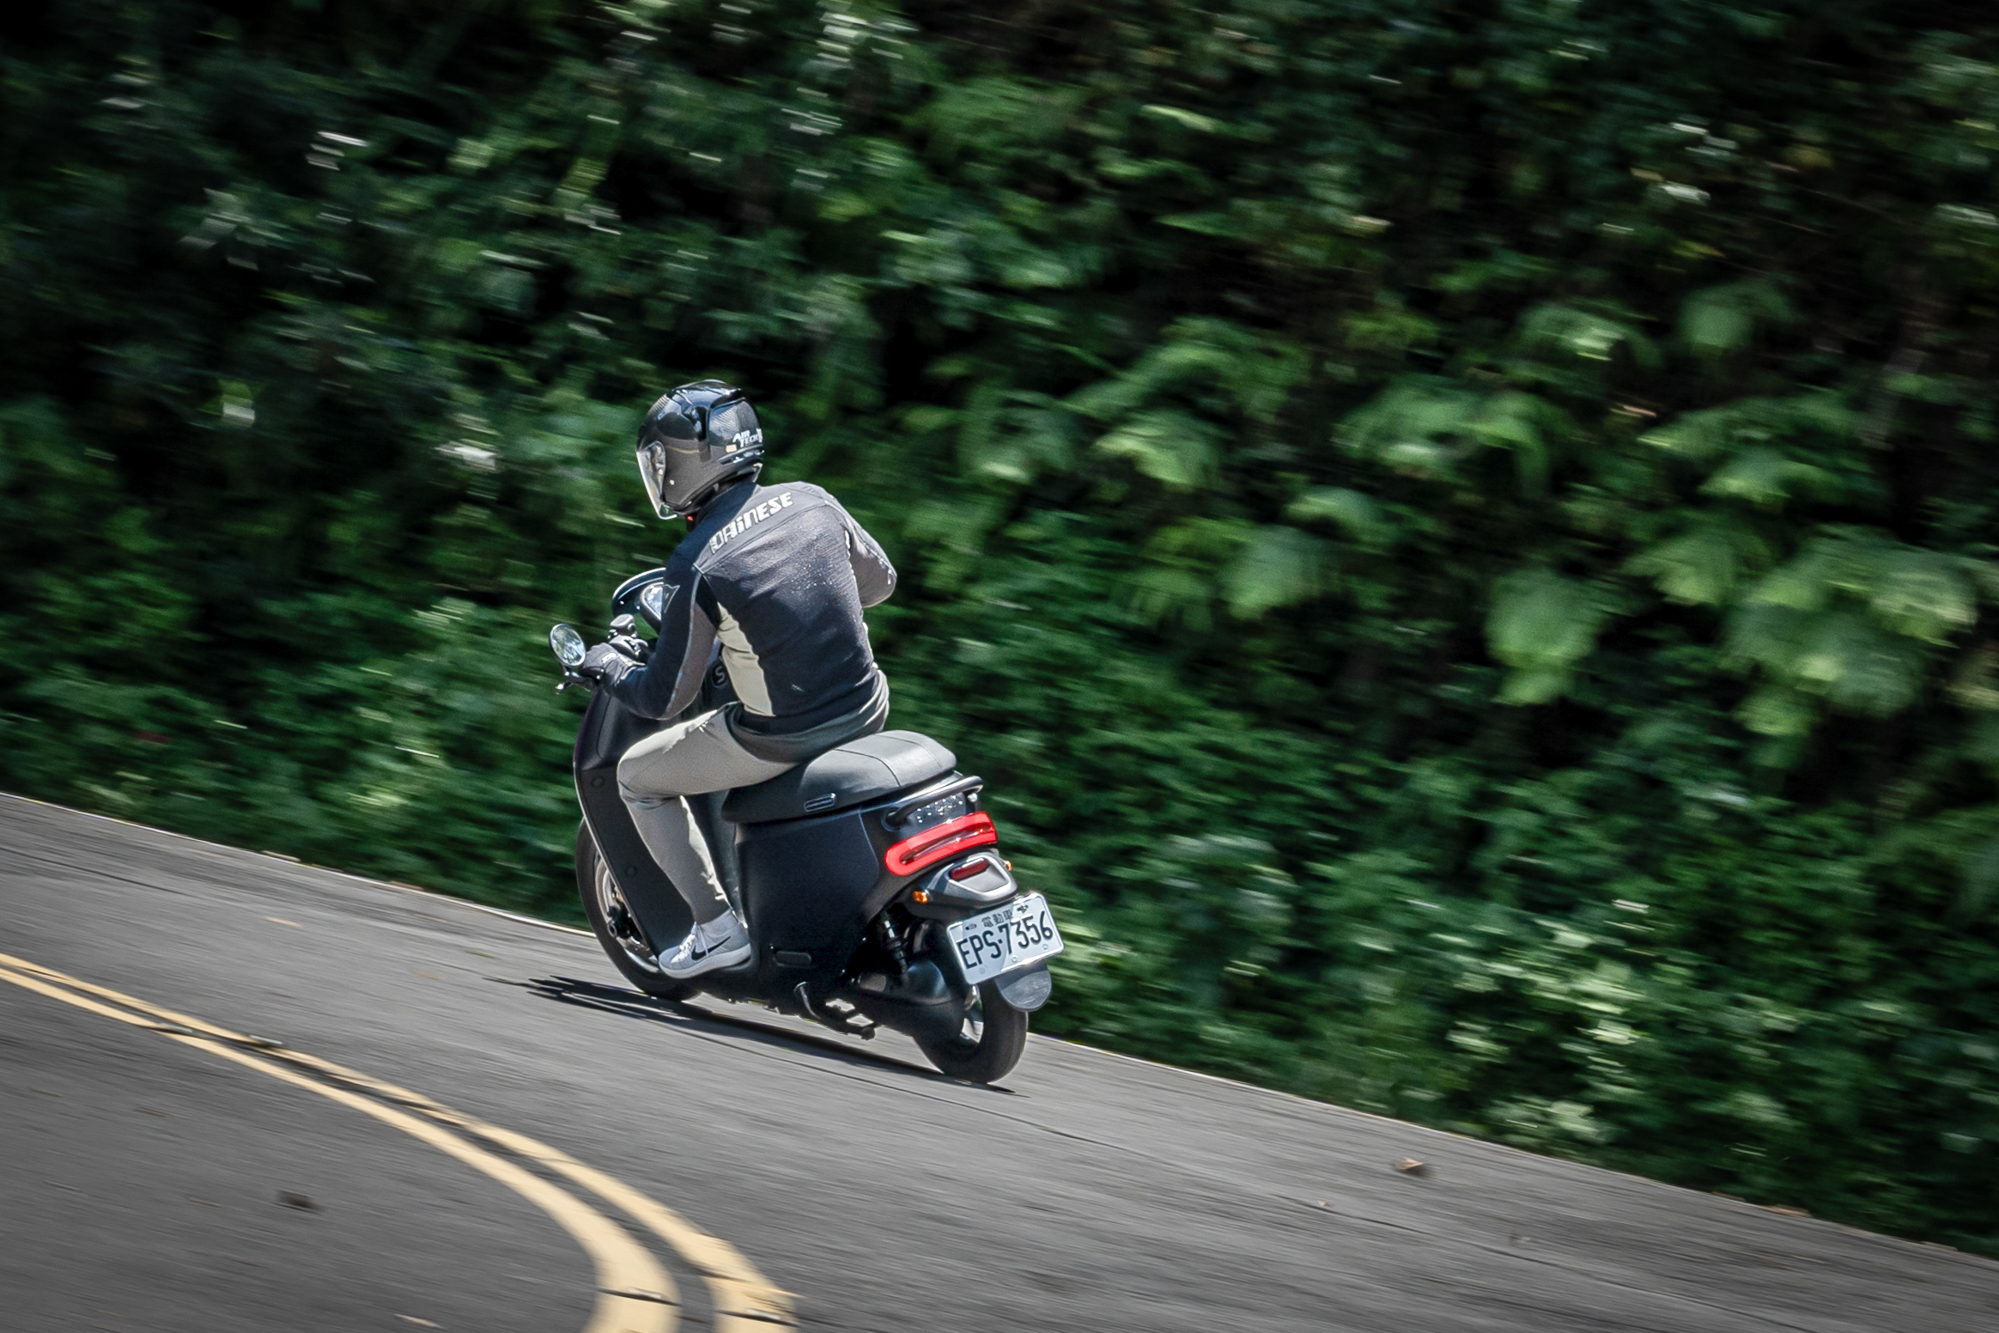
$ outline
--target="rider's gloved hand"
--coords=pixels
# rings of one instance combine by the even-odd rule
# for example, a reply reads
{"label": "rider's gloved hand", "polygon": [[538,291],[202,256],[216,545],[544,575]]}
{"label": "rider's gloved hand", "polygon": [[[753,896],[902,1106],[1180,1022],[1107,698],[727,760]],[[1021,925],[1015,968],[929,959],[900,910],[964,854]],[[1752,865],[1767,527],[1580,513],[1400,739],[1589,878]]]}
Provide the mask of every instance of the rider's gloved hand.
{"label": "rider's gloved hand", "polygon": [[591,648],[580,665],[575,668],[576,674],[595,680],[600,679],[607,675],[621,675],[626,670],[638,664],[633,657],[621,651],[611,643],[604,643]]}
{"label": "rider's gloved hand", "polygon": [[648,656],[649,646],[645,641],[633,635],[621,634],[613,634],[607,641],[609,645],[628,657],[643,663]]}

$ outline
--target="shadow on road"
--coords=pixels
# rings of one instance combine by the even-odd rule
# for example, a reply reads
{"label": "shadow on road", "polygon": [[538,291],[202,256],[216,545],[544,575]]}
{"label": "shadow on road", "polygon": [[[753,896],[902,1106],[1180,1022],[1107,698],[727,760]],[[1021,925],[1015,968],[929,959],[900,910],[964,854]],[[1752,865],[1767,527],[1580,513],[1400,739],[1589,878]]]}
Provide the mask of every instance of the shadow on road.
{"label": "shadow on road", "polygon": [[1010,1096],[1014,1093],[1002,1087],[962,1083],[930,1068],[883,1053],[860,1049],[837,1037],[779,1027],[677,1001],[660,1000],[631,989],[567,977],[553,976],[524,981],[495,977],[488,980],[520,988],[557,1002],[643,1021],[658,1022],[684,1030],[722,1027],[758,1046],[774,1050],[794,1050],[801,1046],[812,1047],[846,1065],[892,1071],[927,1081]]}

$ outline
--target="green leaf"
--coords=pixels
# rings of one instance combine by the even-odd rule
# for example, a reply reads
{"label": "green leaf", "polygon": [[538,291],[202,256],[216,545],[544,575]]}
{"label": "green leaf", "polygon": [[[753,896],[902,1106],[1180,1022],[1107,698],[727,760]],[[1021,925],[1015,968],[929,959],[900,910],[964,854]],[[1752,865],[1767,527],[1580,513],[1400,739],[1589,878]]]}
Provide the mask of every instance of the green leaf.
{"label": "green leaf", "polygon": [[1106,456],[1128,460],[1137,470],[1174,490],[1190,491],[1205,485],[1214,474],[1218,459],[1217,427],[1182,412],[1164,409],[1135,416],[1099,439],[1093,448]]}
{"label": "green leaf", "polygon": [[1513,573],[1497,582],[1485,627],[1487,645],[1495,658],[1514,669],[1503,686],[1498,701],[1510,704],[1546,703],[1566,690],[1574,668],[1594,650],[1598,630],[1609,612],[1607,600],[1595,589],[1541,567]]}
{"label": "green leaf", "polygon": [[1822,698],[1842,712],[1881,718],[1899,712],[1915,700],[1921,687],[1925,658],[1915,642],[1886,630],[1860,610],[1842,607],[1814,611],[1754,600],[1730,616],[1727,659],[1731,664],[1760,666],[1775,683]]}
{"label": "green leaf", "polygon": [[1716,522],[1665,541],[1632,558],[1626,565],[1627,572],[1652,578],[1659,590],[1672,600],[1685,603],[1718,606],[1728,603],[1749,567],[1767,562],[1767,549],[1757,536],[1747,529]]}
{"label": "green leaf", "polygon": [[1703,301],[1697,296],[1690,298],[1681,315],[1680,330],[1682,335],[1696,351],[1706,355],[1716,355],[1740,348],[1748,343],[1754,330],[1754,321],[1746,311],[1731,303]]}
{"label": "green leaf", "polygon": [[1306,601],[1320,594],[1326,586],[1327,544],[1321,539],[1286,525],[1265,525],[1256,531],[1223,572],[1220,582],[1231,612],[1241,619],[1255,619],[1274,609]]}
{"label": "green leaf", "polygon": [[1169,121],[1201,133],[1222,134],[1230,132],[1228,126],[1220,121],[1183,108],[1159,104],[1149,104],[1140,108],[1140,113],[1151,118]]}
{"label": "green leaf", "polygon": [[1553,461],[1553,440],[1570,434],[1570,422],[1559,409],[1535,395],[1514,391],[1487,394],[1458,381],[1432,376],[1403,377],[1340,425],[1339,435],[1350,449],[1373,456],[1399,472],[1441,480],[1456,476],[1459,466],[1481,450],[1499,450],[1510,454],[1520,490],[1533,495],[1546,490]]}
{"label": "green leaf", "polygon": [[1666,424],[1640,436],[1641,443],[1689,458],[1705,460],[1724,449],[1729,438],[1724,415],[1713,411],[1687,413]]}
{"label": "green leaf", "polygon": [[1214,237],[1235,238],[1244,235],[1244,220],[1231,212],[1208,212],[1166,215],[1159,218],[1158,222],[1163,225]]}
{"label": "green leaf", "polygon": [[1704,289],[1691,294],[1681,306],[1680,334],[1698,355],[1718,357],[1748,346],[1759,324],[1784,324],[1796,319],[1792,308],[1779,291],[1766,279],[1747,279]]}
{"label": "green leaf", "polygon": [[1068,401],[1078,413],[1107,421],[1161,398],[1185,400],[1214,392],[1258,422],[1272,422],[1287,402],[1291,389],[1306,376],[1309,362],[1301,347],[1291,342],[1216,319],[1192,318],[1179,321],[1166,331],[1166,341],[1150,350],[1126,371],[1075,392]]}
{"label": "green leaf", "polygon": [[1976,621],[1979,584],[1992,576],[1986,563],[1905,545],[1880,534],[1855,528],[1816,538],[1794,559],[1765,577],[1748,596],[1749,604],[1808,612],[1821,612],[1842,601],[1867,608],[1874,622],[1890,633],[1931,644],[1941,644]]}
{"label": "green leaf", "polygon": [[1774,448],[1756,447],[1741,453],[1716,472],[1702,487],[1703,493],[1741,499],[1766,507],[1776,507],[1797,494],[1828,498],[1838,494],[1839,484],[1834,475],[1819,467],[1790,459]]}
{"label": "green leaf", "polygon": [[1853,439],[1861,418],[1838,393],[1828,390],[1811,390],[1792,396],[1741,399],[1719,407],[1686,413],[1640,437],[1642,442],[1698,461],[1744,449],[1789,446],[1792,452],[1823,456],[1829,449]]}
{"label": "green leaf", "polygon": [[1630,318],[1559,303],[1549,303],[1534,308],[1521,318],[1518,341],[1527,349],[1556,348],[1584,361],[1609,362],[1617,350],[1623,348],[1635,364],[1652,369],[1662,363],[1657,349]]}
{"label": "green leaf", "polygon": [[1781,737],[1801,736],[1809,732],[1817,717],[1817,708],[1810,698],[1791,688],[1780,685],[1767,685],[1752,693],[1737,710],[1737,718],[1750,730],[1766,736]]}
{"label": "green leaf", "polygon": [[1344,487],[1315,487],[1306,491],[1286,507],[1285,516],[1295,521],[1327,520],[1337,524],[1354,540],[1371,545],[1384,545],[1392,535],[1392,527],[1378,505],[1364,493]]}
{"label": "green leaf", "polygon": [[1977,617],[1976,590],[1966,570],[1973,562],[1925,550],[1905,547],[1882,554],[1876,564],[1870,606],[1877,617],[1895,632],[1939,646],[1974,623]]}

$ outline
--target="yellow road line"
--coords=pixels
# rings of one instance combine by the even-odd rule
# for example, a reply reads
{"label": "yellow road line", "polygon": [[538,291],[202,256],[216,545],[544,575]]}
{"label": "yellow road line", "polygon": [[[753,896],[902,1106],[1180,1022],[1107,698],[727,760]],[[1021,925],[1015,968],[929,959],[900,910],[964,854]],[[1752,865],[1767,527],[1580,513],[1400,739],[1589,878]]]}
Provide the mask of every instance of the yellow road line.
{"label": "yellow road line", "polygon": [[[618,1207],[664,1240],[703,1276],[714,1305],[717,1333],[755,1333],[750,1324],[795,1324],[792,1295],[770,1283],[735,1247],[698,1229],[679,1214],[609,1176],[531,1138],[468,1116],[417,1092],[304,1052],[279,1047],[265,1050],[263,1055],[345,1082],[497,1144],[564,1175]],[[0,963],[103,998],[228,1042],[263,1046],[263,1041],[0,952]]]}
{"label": "yellow road line", "polygon": [[621,1209],[666,1241],[701,1273],[710,1291],[718,1333],[750,1333],[753,1324],[795,1324],[790,1295],[771,1286],[731,1244],[698,1230],[674,1212],[610,1176],[512,1131],[468,1120],[460,1122],[463,1127],[568,1177]]}
{"label": "yellow road line", "polygon": [[[566,1174],[609,1198],[608,1189],[631,1197],[612,1200],[632,1212],[634,1202],[678,1223],[698,1253],[703,1240],[727,1253],[751,1281],[730,1283],[755,1290],[768,1287],[729,1245],[708,1237],[634,1190],[528,1138],[459,1116],[427,1098],[258,1039],[239,1034],[2,953],[0,979],[128,1025],[160,1031],[169,1038],[309,1090],[377,1118],[483,1172],[541,1207],[579,1243],[595,1265],[599,1295],[584,1333],[674,1333],[678,1296],[670,1275],[616,1224],[562,1189],[428,1121],[345,1088],[326,1084],[272,1061],[282,1059],[387,1093],[437,1119],[455,1123]],[[739,1273],[714,1274],[702,1267],[717,1301],[717,1328],[742,1327],[741,1316],[756,1322],[790,1322],[787,1306],[762,1307],[730,1290],[732,1308],[725,1312],[717,1277],[737,1278]],[[85,997],[91,993],[138,1012],[127,1012]],[[246,1055],[235,1043],[264,1048],[264,1055]],[[678,1244],[652,1220],[640,1218],[671,1243]],[[139,1013],[166,1020],[167,1026],[145,1020]]]}
{"label": "yellow road line", "polygon": [[[399,1129],[499,1181],[543,1209],[576,1240],[594,1262],[600,1295],[584,1333],[673,1333],[677,1297],[671,1279],[653,1257],[610,1220],[561,1189],[431,1123],[339,1087],[330,1086],[205,1037],[167,1031],[167,1037],[355,1108]],[[135,1026],[159,1030],[155,1025],[34,978],[0,968],[0,979]]]}

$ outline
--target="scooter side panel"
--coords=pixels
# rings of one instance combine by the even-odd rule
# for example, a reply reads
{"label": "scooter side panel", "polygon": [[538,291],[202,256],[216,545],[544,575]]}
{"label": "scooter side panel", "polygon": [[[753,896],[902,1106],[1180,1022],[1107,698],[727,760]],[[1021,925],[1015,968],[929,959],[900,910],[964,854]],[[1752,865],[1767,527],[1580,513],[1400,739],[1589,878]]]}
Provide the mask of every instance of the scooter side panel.
{"label": "scooter side panel", "polygon": [[659,949],[670,948],[685,936],[693,921],[686,903],[645,847],[617,788],[616,766],[625,749],[663,724],[634,716],[603,692],[594,694],[586,711],[574,752],[574,773],[579,802],[600,851],[645,934]]}
{"label": "scooter side panel", "polygon": [[[738,846],[750,928],[766,956],[782,964],[791,984],[806,980],[815,991],[833,984],[862,939],[871,914],[861,910],[883,872],[866,824],[867,811],[854,811],[818,819],[746,826]],[[807,964],[796,956],[810,956]]]}

